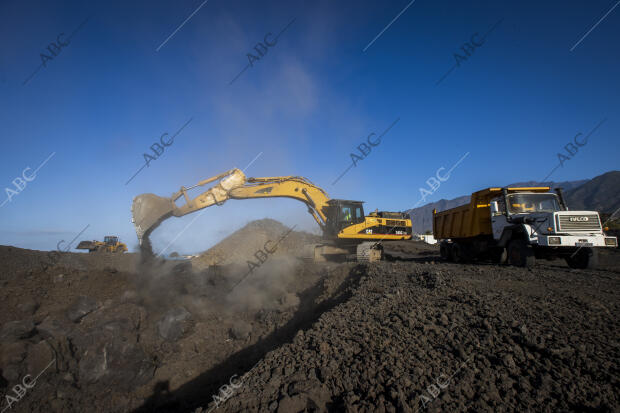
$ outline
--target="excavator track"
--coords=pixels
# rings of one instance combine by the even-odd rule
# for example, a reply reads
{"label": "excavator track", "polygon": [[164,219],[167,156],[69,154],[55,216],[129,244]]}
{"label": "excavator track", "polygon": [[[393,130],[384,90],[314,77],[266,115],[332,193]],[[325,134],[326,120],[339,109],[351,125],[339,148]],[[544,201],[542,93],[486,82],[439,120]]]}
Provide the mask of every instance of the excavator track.
{"label": "excavator track", "polygon": [[357,246],[357,262],[367,263],[379,261],[381,260],[383,253],[383,249],[381,245],[374,242],[363,242]]}

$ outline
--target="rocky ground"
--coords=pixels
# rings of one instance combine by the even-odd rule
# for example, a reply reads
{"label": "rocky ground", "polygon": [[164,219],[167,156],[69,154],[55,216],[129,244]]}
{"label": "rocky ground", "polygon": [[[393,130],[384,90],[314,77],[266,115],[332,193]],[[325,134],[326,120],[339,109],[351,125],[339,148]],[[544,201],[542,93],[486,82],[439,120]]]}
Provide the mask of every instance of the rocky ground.
{"label": "rocky ground", "polygon": [[[365,266],[354,263],[312,264],[296,259],[293,246],[312,237],[307,234],[290,233],[294,237],[249,274],[247,262],[264,241],[285,234],[286,228],[265,222],[240,230],[234,241],[214,249],[193,262],[161,261],[145,267],[137,255],[50,254],[0,246],[0,302],[0,368],[1,408],[14,411],[57,412],[98,411],[104,412],[307,411],[576,411],[611,412],[620,410],[619,359],[620,254],[615,249],[602,257],[602,270],[574,270],[559,262],[541,262],[532,270],[487,264],[452,264],[439,262],[438,248],[415,242],[397,242],[386,247],[390,260]],[[220,261],[215,267],[205,262],[226,253],[236,247],[239,260]]]}

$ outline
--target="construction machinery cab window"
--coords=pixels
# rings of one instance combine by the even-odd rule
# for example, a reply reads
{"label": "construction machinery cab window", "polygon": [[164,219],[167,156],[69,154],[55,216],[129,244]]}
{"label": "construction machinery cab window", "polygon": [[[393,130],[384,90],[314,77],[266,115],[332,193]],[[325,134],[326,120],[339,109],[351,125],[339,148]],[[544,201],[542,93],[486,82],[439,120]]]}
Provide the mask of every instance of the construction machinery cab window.
{"label": "construction machinery cab window", "polygon": [[359,223],[364,221],[364,217],[363,210],[361,206],[349,205],[343,205],[340,209],[340,222],[350,224],[355,223]]}
{"label": "construction machinery cab window", "polygon": [[517,193],[508,195],[508,209],[511,214],[541,212],[552,212],[561,210],[557,196],[555,194],[547,193]]}
{"label": "construction machinery cab window", "polygon": [[113,236],[105,236],[104,239],[104,243],[110,245],[114,245],[118,242],[118,238]]}
{"label": "construction machinery cab window", "polygon": [[332,216],[335,218],[333,221],[337,230],[340,230],[351,225],[365,222],[365,217],[362,202],[358,201],[338,200],[331,200],[329,203],[333,209],[334,212]]}
{"label": "construction machinery cab window", "polygon": [[495,216],[504,215],[505,211],[505,205],[504,198],[502,197],[498,197],[491,200],[491,203],[496,202],[497,204],[497,210],[495,211],[492,210],[492,216]]}
{"label": "construction machinery cab window", "polygon": [[340,221],[348,222],[352,222],[351,206],[342,206],[341,208]]}

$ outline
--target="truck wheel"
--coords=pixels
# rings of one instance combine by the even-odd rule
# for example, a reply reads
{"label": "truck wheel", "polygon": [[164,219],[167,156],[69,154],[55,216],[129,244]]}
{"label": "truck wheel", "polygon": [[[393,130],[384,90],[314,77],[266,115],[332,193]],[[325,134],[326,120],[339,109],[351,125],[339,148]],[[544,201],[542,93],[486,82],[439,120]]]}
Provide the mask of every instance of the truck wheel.
{"label": "truck wheel", "polygon": [[508,254],[506,248],[496,248],[498,249],[494,249],[491,253],[491,258],[494,263],[501,265],[506,264],[506,263],[508,259]]}
{"label": "truck wheel", "polygon": [[453,243],[450,249],[451,251],[450,250],[451,261],[457,263],[461,263],[464,261],[462,244],[461,246],[459,243]]}
{"label": "truck wheel", "polygon": [[450,244],[449,244],[446,242],[442,242],[440,245],[440,255],[442,259],[442,260],[449,261],[451,257],[450,256]]}
{"label": "truck wheel", "polygon": [[530,268],[535,265],[535,258],[533,248],[524,241],[526,240],[518,239],[510,242],[508,246],[508,259],[510,264],[514,266]]}
{"label": "truck wheel", "polygon": [[588,248],[582,248],[574,255],[569,256],[565,258],[565,259],[569,267],[576,269],[591,269],[595,268],[598,264],[598,251],[594,249]]}

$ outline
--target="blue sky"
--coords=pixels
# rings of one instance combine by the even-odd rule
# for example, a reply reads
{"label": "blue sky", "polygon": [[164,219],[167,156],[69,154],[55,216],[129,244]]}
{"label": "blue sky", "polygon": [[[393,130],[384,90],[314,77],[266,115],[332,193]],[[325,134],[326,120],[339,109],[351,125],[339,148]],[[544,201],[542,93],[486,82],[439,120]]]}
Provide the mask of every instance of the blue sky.
{"label": "blue sky", "polygon": [[[107,234],[117,234],[133,249],[138,244],[129,213],[133,196],[149,192],[164,196],[234,167],[244,168],[261,153],[245,172],[250,176],[302,175],[324,188],[332,198],[366,200],[366,210],[406,210],[420,201],[420,189],[441,166],[448,170],[465,154],[469,154],[426,201],[457,197],[488,186],[544,178],[558,163],[557,155],[579,133],[585,135],[605,120],[578,153],[550,176],[557,181],[591,178],[618,167],[620,72],[620,6],[610,12],[618,1],[527,1],[515,3],[486,1],[377,1],[259,2],[239,1],[47,2],[4,0],[0,5],[0,112],[2,119],[2,147],[0,169],[3,202],[16,177],[31,174],[49,155],[54,154],[27,185],[0,208],[0,244],[52,250],[60,239],[70,240],[89,224],[81,239],[100,239]],[[303,205],[291,199],[232,201],[204,212],[168,247],[168,251],[193,252],[204,250],[253,219],[268,217],[307,230],[319,230]],[[155,251],[168,246],[196,215],[166,221],[153,235]],[[331,184],[351,163],[351,155],[370,133],[380,134],[398,120],[372,151],[335,184]],[[167,132],[169,137],[191,119],[171,145],[126,185],[127,180],[144,164],[144,153]],[[247,64],[256,44],[270,39],[293,21],[268,51],[230,85]],[[87,20],[55,57],[46,50],[50,43],[65,39]],[[479,44],[468,57],[460,48],[473,38]],[[465,57],[438,86],[437,81],[456,64],[455,53]],[[41,63],[41,53],[52,57],[24,84]],[[193,16],[163,45],[164,41],[194,12]],[[481,36],[499,22],[482,44]],[[367,45],[405,10],[371,45]]]}

